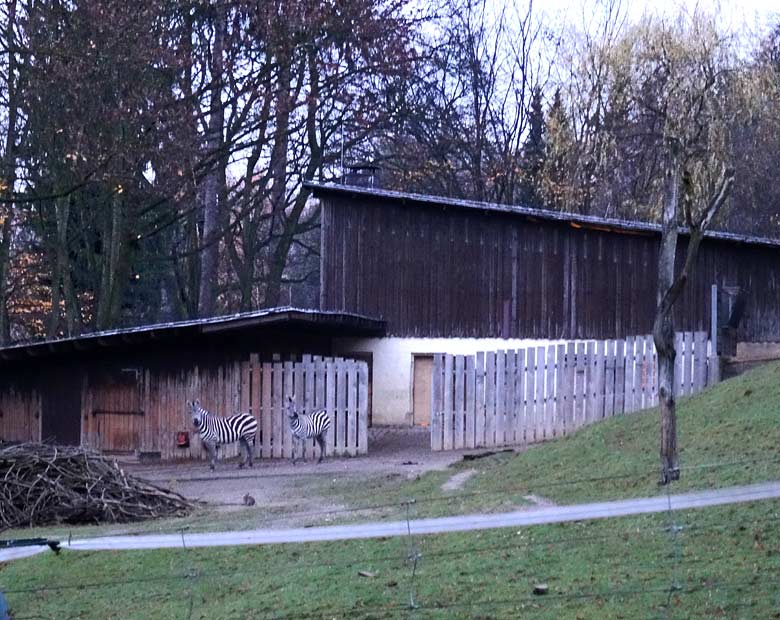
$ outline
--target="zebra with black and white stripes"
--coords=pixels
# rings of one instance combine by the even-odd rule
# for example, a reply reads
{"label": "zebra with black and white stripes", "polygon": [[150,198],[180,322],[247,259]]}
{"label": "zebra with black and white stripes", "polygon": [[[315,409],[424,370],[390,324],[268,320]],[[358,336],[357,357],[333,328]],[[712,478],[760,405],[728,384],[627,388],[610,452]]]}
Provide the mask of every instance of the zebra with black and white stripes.
{"label": "zebra with black and white stripes", "polygon": [[258,425],[256,420],[250,413],[241,413],[227,417],[221,417],[210,413],[202,407],[198,399],[193,402],[188,402],[192,418],[193,426],[198,430],[202,442],[209,453],[211,470],[215,469],[217,451],[220,445],[232,443],[238,441],[242,450],[245,454],[245,459],[238,464],[240,469],[248,462],[249,467],[253,467],[252,450],[249,444],[250,439],[254,445]]}
{"label": "zebra with black and white stripes", "polygon": [[[325,434],[330,427],[331,421],[324,409],[315,410],[307,414],[298,413],[295,404],[293,397],[288,397],[288,404],[289,426],[293,439],[303,444],[309,439],[314,438],[320,448],[320,456],[317,464],[321,463],[325,454]],[[294,465],[296,461],[295,456],[295,441],[293,441],[292,460]],[[305,463],[305,446],[304,444],[303,459]]]}

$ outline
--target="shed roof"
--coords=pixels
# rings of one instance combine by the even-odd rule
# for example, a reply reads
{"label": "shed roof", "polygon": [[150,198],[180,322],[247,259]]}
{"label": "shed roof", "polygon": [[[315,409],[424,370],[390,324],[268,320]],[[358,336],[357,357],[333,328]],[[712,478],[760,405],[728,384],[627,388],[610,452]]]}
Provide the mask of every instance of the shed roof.
{"label": "shed roof", "polygon": [[[534,208],[518,205],[508,205],[419,194],[364,187],[334,184],[305,183],[305,186],[312,190],[315,197],[343,197],[390,201],[397,204],[434,207],[449,207],[510,214],[524,217],[529,219],[550,221],[577,228],[585,228],[604,231],[654,235],[661,233],[661,226],[657,224],[585,215]],[[780,248],[780,239],[770,238],[716,231],[707,231],[705,238],[730,242]],[[681,234],[687,234],[687,229],[681,228]]]}
{"label": "shed roof", "polygon": [[142,345],[162,341],[169,343],[185,340],[190,343],[211,335],[228,334],[240,336],[244,333],[255,333],[259,330],[284,330],[288,332],[303,331],[310,333],[359,336],[382,335],[385,331],[385,321],[353,313],[284,307],[280,307],[216,317],[174,322],[95,332],[78,336],[38,342],[13,345],[0,348],[0,360],[11,361],[67,353],[73,351],[84,351]]}

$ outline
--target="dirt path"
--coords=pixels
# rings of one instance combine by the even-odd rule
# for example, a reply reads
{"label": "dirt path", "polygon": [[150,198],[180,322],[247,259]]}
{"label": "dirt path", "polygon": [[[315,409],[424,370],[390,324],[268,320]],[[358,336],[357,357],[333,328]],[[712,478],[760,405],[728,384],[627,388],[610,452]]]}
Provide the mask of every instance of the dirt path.
{"label": "dirt path", "polygon": [[[441,470],[460,460],[465,452],[431,452],[428,429],[380,427],[370,429],[368,456],[355,457],[327,458],[319,465],[311,460],[294,465],[287,459],[257,459],[252,469],[237,469],[237,460],[218,462],[216,471],[211,473],[205,461],[160,465],[126,465],[127,472],[168,487],[188,497],[218,505],[226,510],[242,507],[245,494],[251,495],[257,504],[269,507],[282,507],[293,504],[299,509],[306,507],[307,503],[320,509],[327,505],[326,499],[311,491],[317,481],[340,480],[373,476],[401,476],[412,479],[428,471]],[[308,493],[304,487],[310,487]]]}
{"label": "dirt path", "polygon": [[[266,529],[232,532],[161,534],[134,536],[120,536],[74,540],[65,547],[76,550],[154,549],[160,548],[201,547],[290,543],[398,536],[418,535],[479,530],[506,527],[516,527],[663,512],[671,510],[698,509],[714,506],[780,498],[780,481],[692,493],[563,506],[539,507],[527,510],[495,514],[483,514],[389,522],[381,522],[307,528]],[[12,559],[0,552],[0,562]],[[30,550],[29,555],[42,550]]]}

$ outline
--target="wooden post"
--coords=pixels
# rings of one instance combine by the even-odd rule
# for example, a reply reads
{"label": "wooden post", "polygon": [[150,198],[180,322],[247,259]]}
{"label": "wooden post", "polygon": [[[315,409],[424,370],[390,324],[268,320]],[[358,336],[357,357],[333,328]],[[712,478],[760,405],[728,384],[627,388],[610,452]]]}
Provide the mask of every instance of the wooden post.
{"label": "wooden post", "polygon": [[553,437],[553,432],[555,425],[555,359],[556,345],[549,345],[547,348],[545,386],[546,384],[545,396],[544,433],[545,439],[549,439]]}
{"label": "wooden post", "polygon": [[357,454],[366,454],[368,450],[368,366],[366,362],[358,362],[358,410],[357,414],[358,430]]}
{"label": "wooden post", "polygon": [[476,391],[475,414],[475,447],[482,447],[486,446],[485,439],[486,398],[485,393],[485,354],[479,351],[476,356]]}
{"label": "wooden post", "polygon": [[454,390],[453,381],[454,377],[453,368],[453,355],[446,354],[444,357],[444,371],[443,388],[444,388],[442,429],[443,427],[443,450],[451,450],[453,447],[453,413],[454,405],[453,400]]}
{"label": "wooden post", "polygon": [[718,317],[718,285],[714,283],[711,287],[711,317],[710,338],[712,349],[712,355],[717,358],[717,353]]}
{"label": "wooden post", "polygon": [[433,361],[433,370],[431,396],[431,417],[430,421],[431,441],[431,449],[434,451],[441,451],[443,447],[442,428],[442,420],[443,398],[442,382],[443,368],[444,363],[442,354],[435,354]]}
{"label": "wooden post", "polygon": [[506,351],[498,351],[496,357],[496,363],[495,372],[496,376],[495,385],[495,404],[494,427],[494,446],[505,446],[504,430],[505,426],[505,381]]}
{"label": "wooden post", "polygon": [[464,444],[465,386],[465,357],[462,355],[457,355],[454,360],[455,364],[454,370],[455,374],[455,379],[454,384],[455,388],[454,401],[454,425],[453,430],[454,434],[453,443],[453,448],[458,449],[462,449]]}
{"label": "wooden post", "polygon": [[476,402],[476,361],[475,356],[470,355],[465,358],[466,386],[465,426],[464,439],[466,448],[474,448],[475,444]]}

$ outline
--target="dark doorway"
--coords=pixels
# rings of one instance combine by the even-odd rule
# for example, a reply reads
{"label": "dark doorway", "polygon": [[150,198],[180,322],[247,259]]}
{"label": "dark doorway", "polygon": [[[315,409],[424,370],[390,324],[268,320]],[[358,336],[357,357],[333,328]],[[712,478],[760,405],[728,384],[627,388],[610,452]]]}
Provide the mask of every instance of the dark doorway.
{"label": "dark doorway", "polygon": [[81,378],[77,371],[68,368],[60,367],[51,370],[42,392],[42,440],[64,445],[79,445],[81,436]]}

